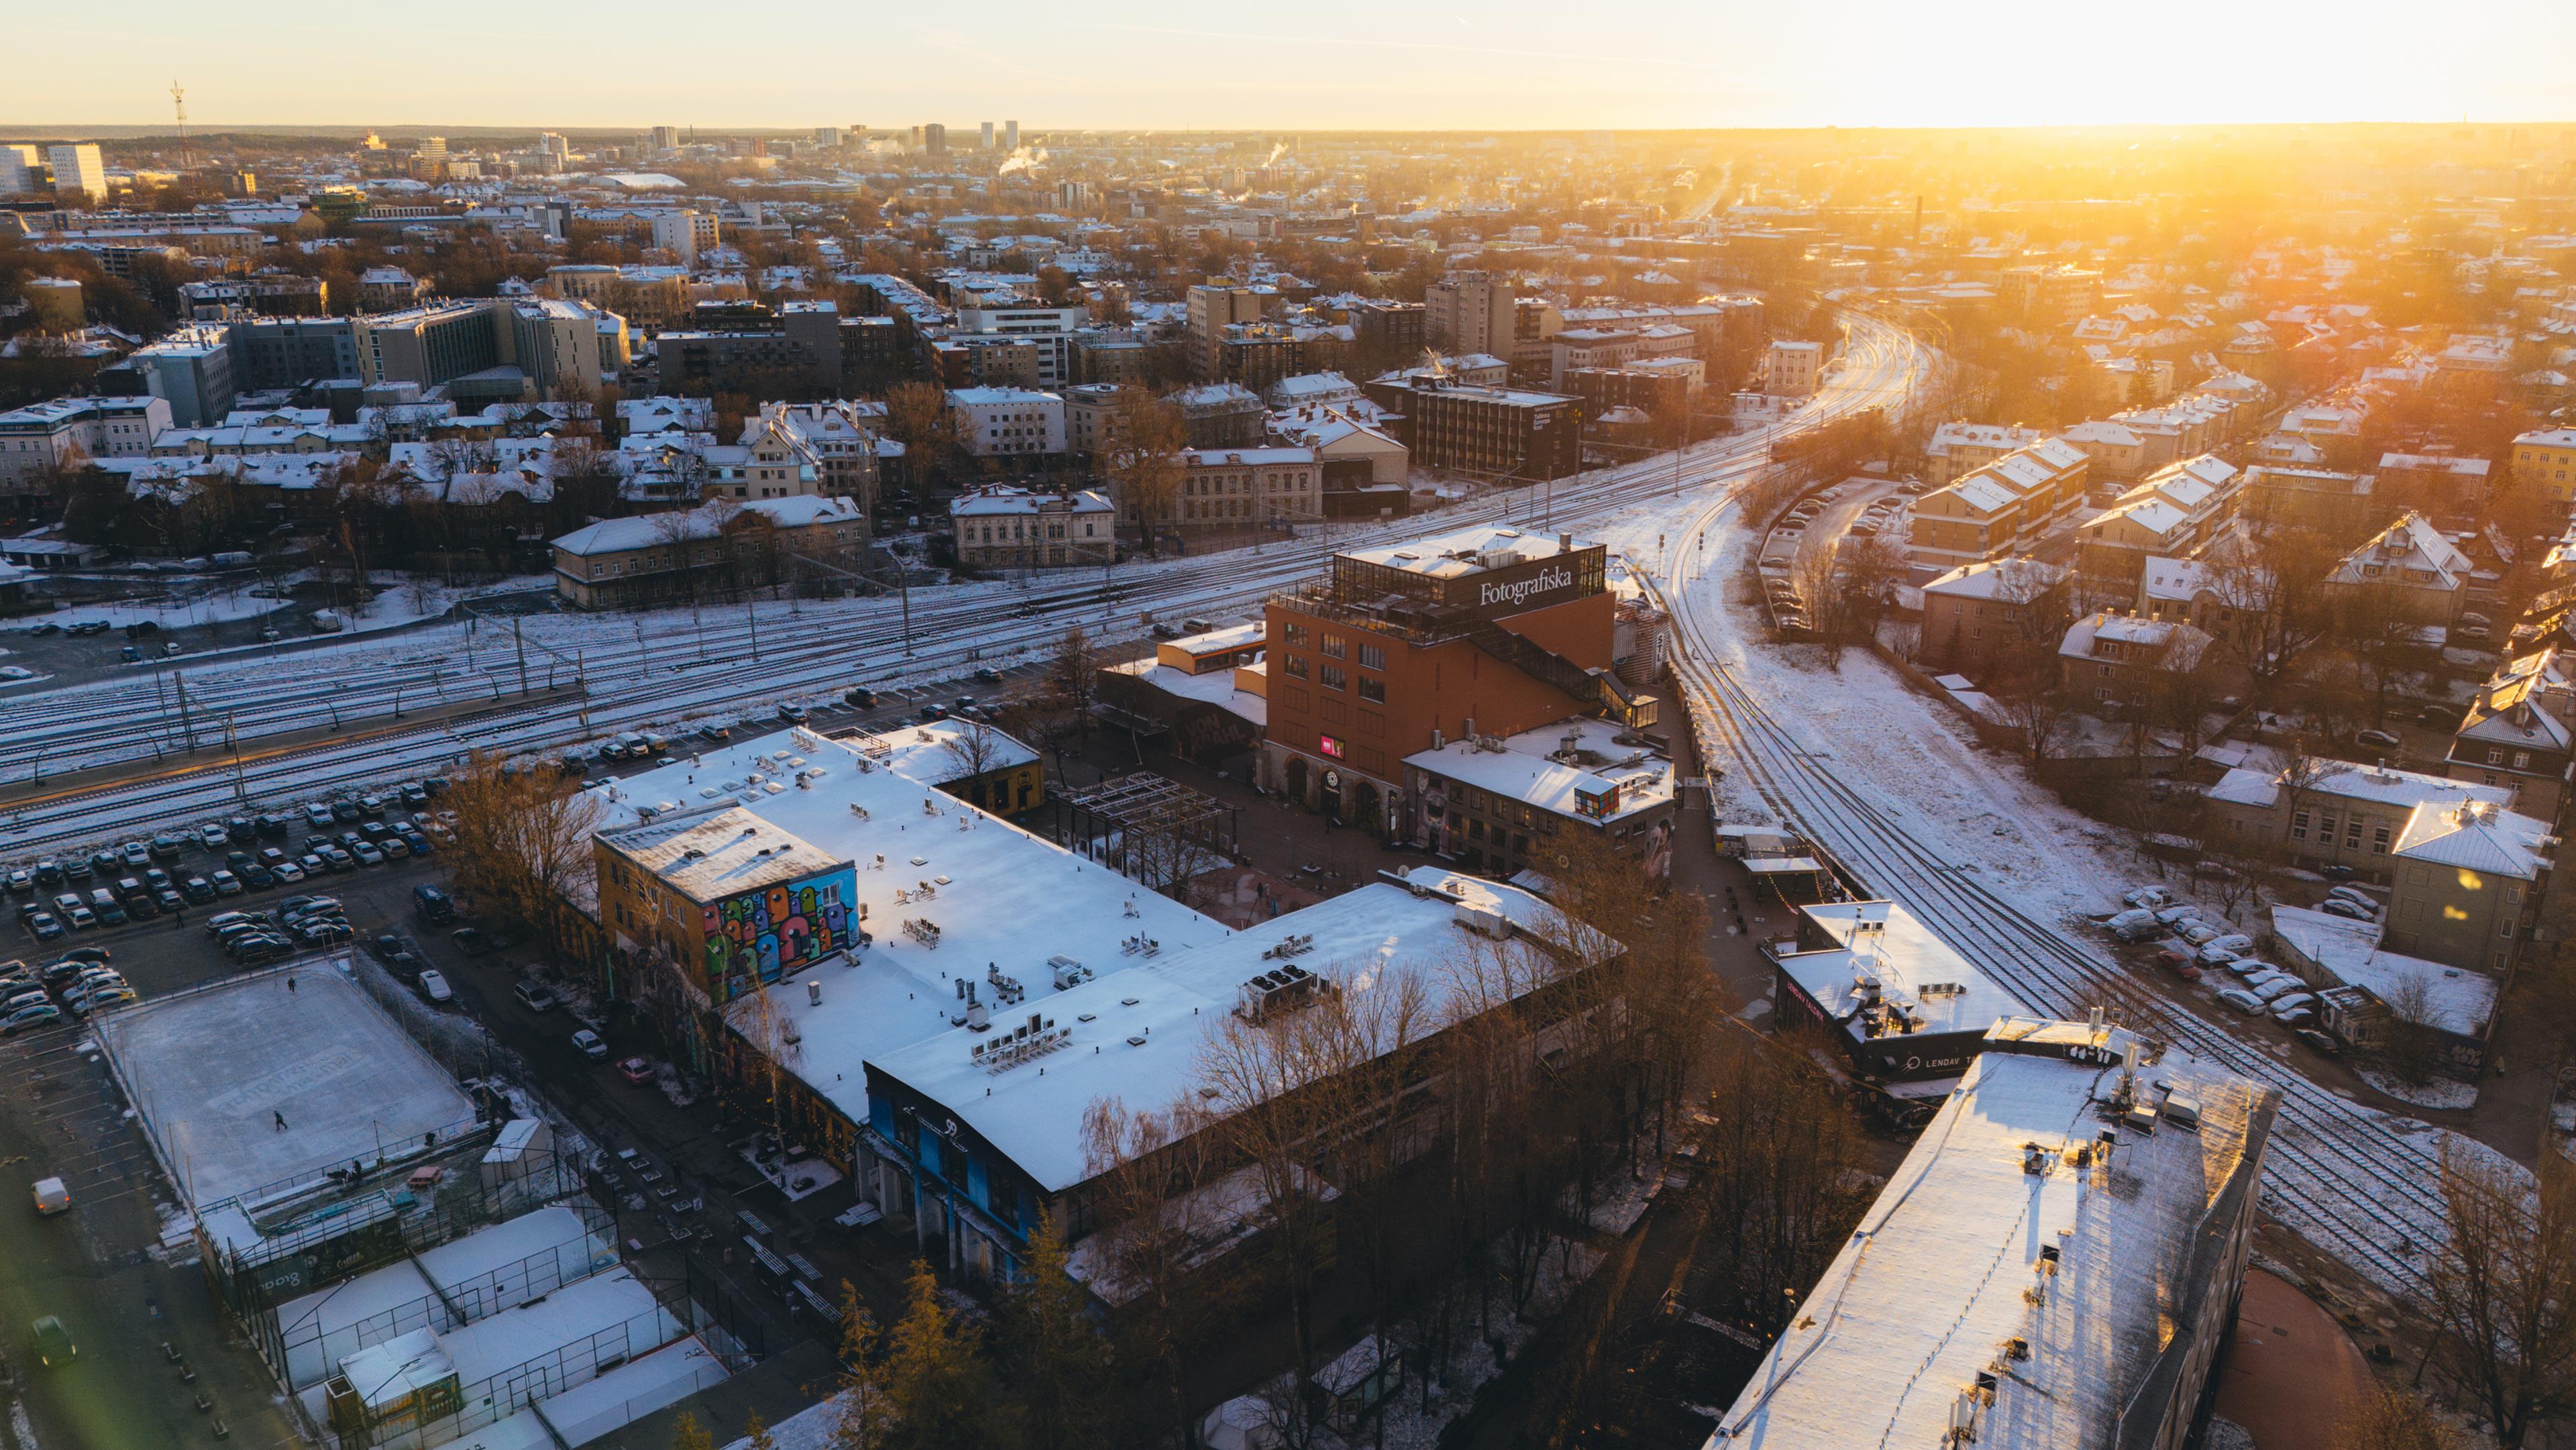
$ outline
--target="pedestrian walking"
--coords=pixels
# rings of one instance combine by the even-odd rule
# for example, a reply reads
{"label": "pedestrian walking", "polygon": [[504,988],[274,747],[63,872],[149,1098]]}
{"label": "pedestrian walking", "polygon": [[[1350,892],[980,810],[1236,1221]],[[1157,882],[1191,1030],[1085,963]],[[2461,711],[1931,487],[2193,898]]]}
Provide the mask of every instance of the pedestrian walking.
{"label": "pedestrian walking", "polygon": [[184,927],[185,921],[185,915],[184,908],[174,912],[174,930]]}
{"label": "pedestrian walking", "polygon": [[287,1130],[287,1124],[280,1111],[273,1109],[274,1131],[283,1132]]}
{"label": "pedestrian walking", "polygon": [[296,979],[291,973],[286,982],[290,994],[294,994],[297,990]]}

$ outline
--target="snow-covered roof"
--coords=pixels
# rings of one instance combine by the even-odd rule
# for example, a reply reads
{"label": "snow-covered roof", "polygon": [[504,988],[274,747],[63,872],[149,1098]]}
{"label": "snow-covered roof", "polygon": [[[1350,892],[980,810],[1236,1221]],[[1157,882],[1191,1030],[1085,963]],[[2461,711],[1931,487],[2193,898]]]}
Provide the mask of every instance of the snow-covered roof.
{"label": "snow-covered roof", "polygon": [[952,718],[900,726],[876,733],[847,737],[868,759],[924,784],[944,784],[977,773],[1008,769],[1036,761],[1039,753],[1007,733],[984,723]]}
{"label": "snow-covered roof", "polygon": [[722,524],[741,514],[757,514],[779,528],[860,521],[862,515],[854,500],[836,496],[793,496],[785,498],[727,502],[721,509],[705,507],[677,513],[638,515],[598,521],[552,541],[552,547],[574,555],[593,555],[623,552],[691,539],[715,538]]}
{"label": "snow-covered roof", "polygon": [[[1408,766],[1558,814],[1612,824],[1672,802],[1677,782],[1671,762],[1656,749],[1644,744],[1621,745],[1622,727],[1602,719],[1576,718],[1501,738],[1501,749],[1490,749],[1477,740],[1461,739],[1405,757]],[[1587,802],[1607,802],[1608,809],[1587,808]]]}
{"label": "snow-covered roof", "polygon": [[950,506],[951,517],[986,517],[1035,516],[1051,506],[1078,514],[1110,512],[1114,507],[1105,496],[1095,491],[1085,490],[1066,495],[1037,493],[1004,485],[995,485],[955,499]]}
{"label": "snow-covered roof", "polygon": [[[2333,800],[2362,802],[2411,811],[2423,804],[2446,805],[2481,800],[2500,808],[2509,806],[2516,792],[2509,786],[2486,786],[2388,767],[2333,761],[2304,787],[2303,794]],[[2268,807],[2281,800],[2280,773],[2231,768],[2206,794],[2210,799],[2237,804]]]}
{"label": "snow-covered roof", "polygon": [[[1542,931],[1555,931],[1553,908],[1514,887],[1418,867],[1403,885],[1383,880],[1185,951],[1122,967],[1120,955],[1081,959],[1100,976],[1056,992],[1040,990],[1049,979],[1044,963],[1015,972],[1033,993],[1022,1006],[995,1014],[1003,1027],[1034,1014],[1051,1029],[1071,1029],[1065,1046],[1012,1067],[991,1068],[973,1052],[988,1036],[960,1027],[869,1058],[869,1066],[933,1100],[1052,1192],[1087,1179],[1083,1121],[1093,1102],[1117,1097],[1138,1108],[1167,1105],[1187,1097],[1208,1114],[1226,1114],[1251,1106],[1200,1093],[1202,1049],[1241,1000],[1244,984],[1286,962],[1334,981],[1348,998],[1393,994],[1416,982],[1425,995],[1428,1021],[1437,1019],[1459,980],[1455,965],[1481,945],[1519,954],[1538,950],[1521,941],[1504,946],[1461,921],[1462,905]],[[1533,987],[1546,973],[1524,969],[1518,979]]]}
{"label": "snow-covered roof", "polygon": [[2429,1024],[2462,1035],[2478,1035],[2494,1009],[2498,982],[2485,974],[2380,949],[2381,926],[2298,907],[2278,904],[2272,908],[2272,932],[2288,951],[2334,977],[2334,985],[2360,986],[2387,1003],[2410,981],[2421,981],[2432,1016]]}
{"label": "snow-covered roof", "polygon": [[[1146,659],[1110,667],[1166,694],[1211,704],[1259,727],[1266,727],[1267,697],[1237,688],[1234,669],[1219,669],[1195,674]],[[1235,667],[1259,669],[1258,665]]]}
{"label": "snow-covered roof", "polygon": [[2101,643],[2158,651],[2153,662],[2161,668],[2180,670],[2191,668],[2211,641],[2208,635],[2187,623],[2099,611],[2071,625],[2062,639],[2059,654],[2068,658],[2090,659],[2102,657]]}
{"label": "snow-covered roof", "polygon": [[[1778,953],[1779,964],[1809,996],[1842,1021],[1864,1006],[1868,984],[1875,984],[1880,1000],[1902,1011],[1916,1033],[1981,1030],[1999,1018],[2027,1014],[2031,1008],[1901,905],[1887,901],[1843,902],[1802,906],[1799,913],[1839,943],[1834,947]],[[1846,1030],[1860,1035],[1864,1024],[1852,1019]]]}
{"label": "snow-covered roof", "polygon": [[2398,857],[2427,864],[2523,880],[2536,879],[2549,865],[2540,848],[2548,832],[2548,823],[2506,810],[2487,801],[2420,804],[2411,814],[2392,851]]}
{"label": "snow-covered roof", "polygon": [[[2183,1277],[2218,1197],[2255,1166],[2277,1102],[2276,1091],[2175,1054],[2136,1072],[2151,1101],[2160,1082],[2197,1105],[2198,1130],[2121,1135],[2108,1168],[2093,1161],[2102,1103],[2116,1088],[2124,1032],[2018,1019],[2000,1024],[1711,1435],[1709,1450],[1799,1450],[1856,1443],[1925,1446],[1949,1443],[1954,1409],[2010,1340],[2023,1341],[2029,1357],[2010,1364],[1977,1419],[1977,1441],[2024,1450],[2110,1450],[2121,1413],[2166,1355],[2200,1352],[2171,1326],[2199,1319],[2198,1295],[2225,1287]],[[2109,1057],[2109,1066],[2071,1060],[2072,1050]],[[2054,1276],[2042,1276],[2042,1249],[2055,1251]]]}
{"label": "snow-covered roof", "polygon": [[1506,552],[1516,556],[1515,563],[1542,560],[1597,546],[1578,540],[1561,545],[1558,535],[1492,524],[1475,525],[1395,545],[1345,551],[1342,556],[1433,578],[1456,578],[1483,572],[1489,567],[1483,559]]}
{"label": "snow-covered roof", "polygon": [[[744,892],[795,881],[832,866],[839,859],[735,804],[712,810],[684,809],[601,835],[601,840],[695,901],[709,903]],[[757,790],[776,781],[749,781],[741,788]]]}
{"label": "snow-covered roof", "polygon": [[1981,561],[1954,568],[1921,586],[1924,595],[1983,600],[2029,601],[2064,580],[2066,571],[2061,567],[2019,556],[1999,560]]}

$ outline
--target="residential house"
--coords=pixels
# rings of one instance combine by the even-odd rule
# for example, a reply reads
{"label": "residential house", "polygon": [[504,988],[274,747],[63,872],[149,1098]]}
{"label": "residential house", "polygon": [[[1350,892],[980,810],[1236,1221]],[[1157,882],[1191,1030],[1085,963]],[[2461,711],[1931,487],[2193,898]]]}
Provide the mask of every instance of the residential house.
{"label": "residential house", "polygon": [[730,595],[787,581],[821,582],[800,569],[799,559],[811,559],[834,569],[849,569],[866,545],[866,518],[850,499],[808,495],[736,502],[726,499],[687,511],[604,519],[551,541],[557,594],[580,608],[609,608]]}
{"label": "residential house", "polygon": [[2576,675],[2555,647],[2509,662],[2482,686],[2454,734],[2445,763],[2451,779],[2513,788],[2516,811],[2549,823],[2553,832],[2564,824],[2576,735]]}
{"label": "residential house", "polygon": [[2061,681],[2070,694],[2103,704],[2142,700],[2150,691],[2155,673],[2179,674],[2198,668],[2211,642],[2209,635],[2188,624],[2097,610],[2069,627],[2059,645]]}
{"label": "residential house", "polygon": [[2344,557],[2324,582],[2328,594],[2340,604],[2358,604],[2372,595],[2385,596],[2402,616],[2420,623],[2447,626],[2456,621],[2463,607],[2473,566],[2470,559],[2420,513],[2410,512]]}
{"label": "residential house", "polygon": [[1971,471],[1946,486],[1920,496],[1911,507],[1908,546],[1915,569],[1937,572],[1976,562],[2035,552],[2040,541],[2082,503],[2089,461],[2080,450],[2050,438]]}
{"label": "residential house", "polygon": [[1108,565],[1116,560],[1116,511],[1110,500],[1099,492],[1039,493],[1000,484],[957,496],[949,507],[958,560],[969,567],[989,569],[1046,568]]}

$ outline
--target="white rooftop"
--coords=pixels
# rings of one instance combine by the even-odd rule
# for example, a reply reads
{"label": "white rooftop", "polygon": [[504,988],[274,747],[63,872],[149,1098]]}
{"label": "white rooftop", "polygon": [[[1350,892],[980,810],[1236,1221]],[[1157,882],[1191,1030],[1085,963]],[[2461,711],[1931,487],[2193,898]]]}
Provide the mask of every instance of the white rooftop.
{"label": "white rooftop", "polygon": [[[1455,967],[1480,947],[1526,955],[1527,943],[1504,945],[1460,923],[1461,904],[1546,932],[1561,932],[1552,908],[1518,888],[1419,867],[1401,884],[1378,882],[1186,951],[1122,967],[1112,955],[1098,979],[1052,993],[1034,983],[1023,1007],[995,1013],[995,1025],[1008,1030],[1036,1013],[1044,1029],[1070,1029],[1064,1047],[997,1071],[973,1055],[994,1036],[959,1027],[871,1059],[871,1065],[935,1101],[1051,1191],[1062,1191],[1088,1178],[1082,1131],[1085,1113],[1096,1100],[1121,1099],[1136,1109],[1159,1109],[1185,1097],[1199,1084],[1203,1046],[1234,1010],[1245,982],[1287,964],[1335,981],[1345,994],[1392,1000],[1400,982],[1419,982],[1425,996],[1420,1032],[1426,1036],[1452,993]],[[1204,1111],[1221,1114],[1247,1105],[1202,1097],[1192,1100]],[[1280,958],[1275,950],[1293,939],[1303,945],[1291,958]],[[1524,969],[1516,979],[1534,986],[1537,974]]]}
{"label": "white rooftop", "polygon": [[[2176,1268],[2189,1260],[2212,1204],[2268,1130],[2276,1093],[2191,1060],[2172,1057],[2137,1071],[2142,1088],[2162,1082],[2198,1101],[2199,1129],[2122,1134],[2110,1165],[2074,1163],[2104,1127],[2098,1104],[2113,1091],[2121,1069],[2011,1051],[1990,1040],[1798,1311],[1708,1442],[1711,1450],[1947,1444],[1954,1406],[2010,1339],[2025,1341],[2029,1358],[2011,1364],[1977,1423],[1977,1442],[2026,1450],[2110,1450],[2121,1411],[2156,1367],[2174,1316],[2196,1317],[2197,1305],[2175,1299],[2201,1286],[2175,1282]],[[2083,1025],[2023,1021],[1999,1024],[1997,1035],[2029,1037],[2037,1045],[2088,1034]],[[2043,1248],[2057,1251],[2054,1274],[2039,1273]],[[2041,1171],[2025,1168],[2033,1144]],[[2054,1050],[2104,1044],[2068,1041]]]}
{"label": "white rooftop", "polygon": [[1342,556],[1436,578],[1461,577],[1502,565],[1487,565],[1484,560],[1506,552],[1517,556],[1516,562],[1543,560],[1595,547],[1578,539],[1567,546],[1554,534],[1496,525],[1475,525],[1399,544],[1346,551]]}
{"label": "white rooftop", "polygon": [[[1624,729],[1613,722],[1584,716],[1502,738],[1498,750],[1473,740],[1454,741],[1407,757],[1405,764],[1555,813],[1611,824],[1667,804],[1674,799],[1676,778],[1671,762],[1650,744],[1620,744]],[[1607,810],[1587,806],[1587,801],[1611,801]]]}
{"label": "white rooftop", "polygon": [[[2028,1014],[2032,1009],[1900,904],[1884,901],[1819,903],[1798,908],[1803,916],[1839,943],[1832,948],[1781,952],[1776,960],[1807,994],[1840,1019],[1863,1005],[1862,979],[1876,982],[1881,1000],[1902,1009],[1917,1033],[1982,1030],[2001,1018]],[[1856,1019],[1848,1031],[1862,1031]]]}

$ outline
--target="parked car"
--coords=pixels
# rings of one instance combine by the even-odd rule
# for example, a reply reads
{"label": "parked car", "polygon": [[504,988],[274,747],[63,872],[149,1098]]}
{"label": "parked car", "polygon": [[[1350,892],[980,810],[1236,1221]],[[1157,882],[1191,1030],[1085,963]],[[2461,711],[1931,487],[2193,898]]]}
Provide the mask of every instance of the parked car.
{"label": "parked car", "polygon": [[22,1007],[0,1018],[0,1036],[12,1036],[27,1029],[61,1022],[63,1015],[61,1009],[50,1003],[39,1003]]}
{"label": "parked car", "polygon": [[229,896],[241,894],[244,888],[240,879],[231,870],[218,868],[210,873],[207,879],[218,896]]}
{"label": "parked car", "polygon": [[2292,1033],[2295,1037],[2320,1053],[2330,1057],[2340,1056],[2342,1051],[2341,1043],[2325,1032],[2311,1028],[2301,1028]]}
{"label": "parked car", "polygon": [[605,1060],[608,1052],[607,1044],[593,1031],[585,1028],[576,1031],[571,1038],[572,1045],[584,1055],[595,1060]]}
{"label": "parked car", "polygon": [[444,976],[435,969],[424,969],[418,975],[416,986],[421,995],[434,1004],[445,1004],[453,1001],[454,993]]}
{"label": "parked car", "polygon": [[490,942],[477,927],[465,926],[450,932],[450,939],[458,950],[470,956],[479,956],[491,950]]}
{"label": "parked car", "polygon": [[455,912],[453,900],[444,889],[432,884],[416,885],[413,892],[415,912],[424,920],[434,923],[443,923],[453,919]]}
{"label": "parked car", "polygon": [[631,1056],[619,1061],[616,1066],[619,1073],[628,1083],[640,1085],[652,1080],[654,1076],[653,1065],[649,1059],[641,1056]]}
{"label": "parked car", "polygon": [[880,702],[880,698],[874,690],[864,687],[853,687],[843,692],[844,703],[853,708],[864,710],[876,708]]}
{"label": "parked car", "polygon": [[532,1012],[541,1013],[551,1011],[557,1004],[557,1000],[549,989],[540,983],[523,979],[514,987],[514,994],[524,1007]]}
{"label": "parked car", "polygon": [[77,1348],[69,1332],[57,1316],[48,1315],[35,1319],[32,1328],[36,1354],[41,1366],[48,1367],[69,1363],[77,1357]]}
{"label": "parked car", "polygon": [[2262,999],[2250,992],[2240,988],[2223,988],[2215,993],[2216,999],[2222,1004],[2240,1013],[2252,1015],[2264,1013],[2265,1007]]}
{"label": "parked car", "polygon": [[2377,922],[2378,912],[2341,898],[2330,898],[2320,904],[2318,909],[2323,913],[2365,922]]}
{"label": "parked car", "polygon": [[2402,746],[2402,740],[2393,733],[2378,729],[2365,729],[2358,732],[2354,737],[2357,744],[2386,749],[2396,749]]}
{"label": "parked car", "polygon": [[2125,904],[2133,908],[2159,909],[2173,904],[2173,897],[2166,888],[2156,885],[2147,885],[2131,889],[2122,898]]}

